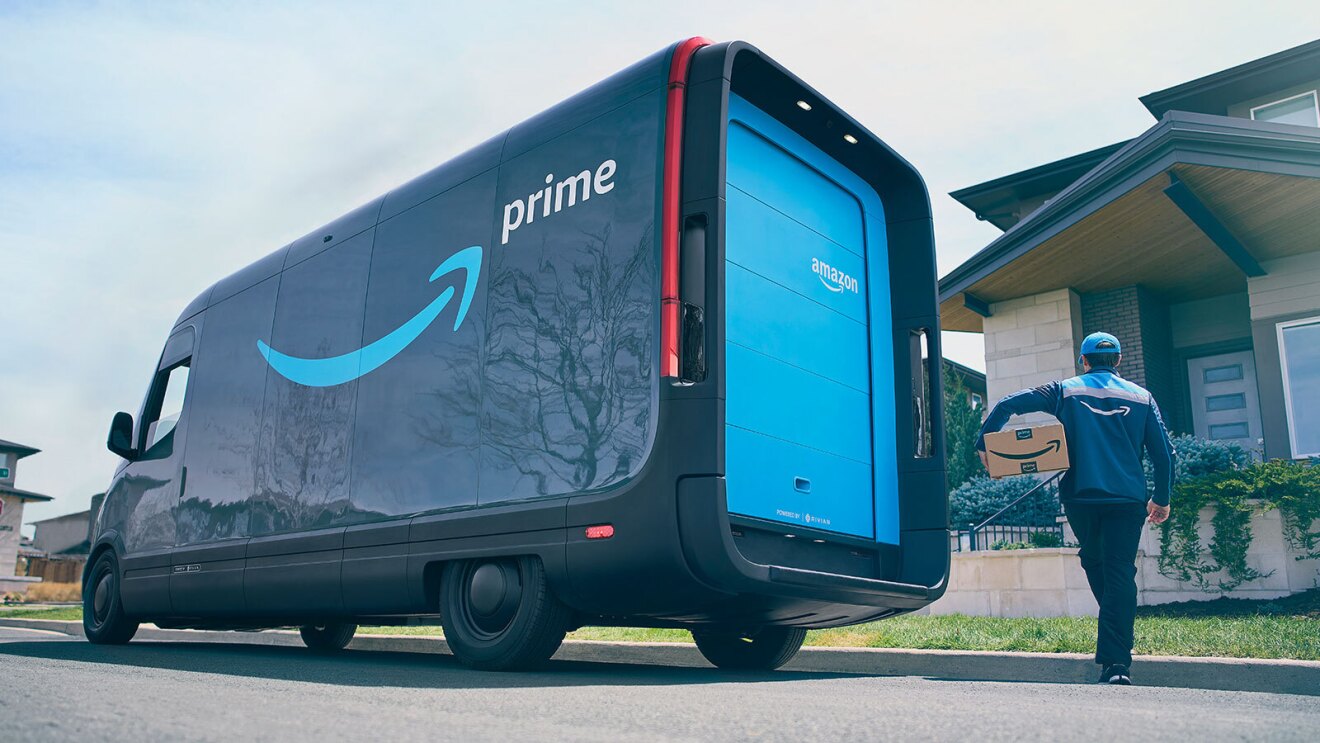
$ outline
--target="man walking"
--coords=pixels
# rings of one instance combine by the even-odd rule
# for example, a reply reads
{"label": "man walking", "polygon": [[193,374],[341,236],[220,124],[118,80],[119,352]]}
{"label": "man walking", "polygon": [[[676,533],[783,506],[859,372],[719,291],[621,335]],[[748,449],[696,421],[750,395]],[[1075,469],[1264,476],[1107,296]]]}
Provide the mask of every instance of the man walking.
{"label": "man walking", "polygon": [[[1000,400],[984,421],[976,446],[985,462],[985,434],[1000,431],[1012,415],[1036,412],[1053,414],[1063,425],[1072,467],[1061,478],[1060,496],[1067,518],[1078,538],[1080,560],[1100,612],[1095,662],[1102,666],[1101,683],[1129,685],[1137,589],[1135,560],[1144,520],[1158,525],[1169,517],[1174,452],[1155,400],[1147,390],[1120,377],[1116,371],[1122,357],[1118,339],[1108,333],[1094,333],[1084,338],[1079,359],[1084,374],[1015,393]],[[1154,468],[1154,494],[1149,499],[1142,463],[1143,447]]]}

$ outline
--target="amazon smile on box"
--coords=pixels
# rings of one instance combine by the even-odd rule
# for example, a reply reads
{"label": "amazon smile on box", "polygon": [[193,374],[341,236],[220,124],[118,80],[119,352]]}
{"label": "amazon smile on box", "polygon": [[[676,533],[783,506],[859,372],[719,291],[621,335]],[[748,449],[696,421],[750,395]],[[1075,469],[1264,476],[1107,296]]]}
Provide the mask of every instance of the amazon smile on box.
{"label": "amazon smile on box", "polygon": [[1063,426],[1059,424],[1046,425],[987,434],[985,440],[989,475],[994,479],[1014,475],[1064,470],[1070,467]]}

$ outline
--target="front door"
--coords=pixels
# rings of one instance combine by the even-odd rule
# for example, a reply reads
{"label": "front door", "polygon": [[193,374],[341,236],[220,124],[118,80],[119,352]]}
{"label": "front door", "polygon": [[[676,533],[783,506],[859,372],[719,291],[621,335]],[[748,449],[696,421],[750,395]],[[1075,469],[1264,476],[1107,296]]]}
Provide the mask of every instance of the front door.
{"label": "front door", "polygon": [[1198,437],[1238,444],[1248,451],[1259,452],[1262,433],[1253,351],[1241,351],[1189,359],[1188,364],[1189,386],[1191,396],[1194,431]]}
{"label": "front door", "polygon": [[171,608],[168,586],[171,567],[171,552],[176,542],[177,506],[183,478],[181,470],[188,424],[185,403],[196,332],[192,326],[186,326],[169,336],[137,421],[134,444],[140,454],[118,472],[103,502],[100,521],[104,529],[114,529],[121,536],[124,552],[120,557],[122,571],[121,595],[124,606],[132,613],[149,616],[168,614]]}

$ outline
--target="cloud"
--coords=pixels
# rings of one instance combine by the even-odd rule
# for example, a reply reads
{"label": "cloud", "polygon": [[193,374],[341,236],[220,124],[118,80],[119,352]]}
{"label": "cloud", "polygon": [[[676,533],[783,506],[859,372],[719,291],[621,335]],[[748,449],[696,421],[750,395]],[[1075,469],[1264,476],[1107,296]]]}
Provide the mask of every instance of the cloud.
{"label": "cloud", "polygon": [[[1267,13],[1239,4],[1096,4],[673,2],[664,4],[424,3],[364,4],[319,3],[53,4],[6,6],[0,14],[0,256],[2,359],[0,366],[0,435],[45,449],[21,463],[19,486],[58,496],[55,503],[29,507],[28,521],[80,509],[107,483],[116,461],[103,447],[106,425],[116,409],[136,410],[164,337],[180,309],[213,281],[675,40],[694,34],[751,40],[837,102],[922,169],[932,193],[941,269],[948,271],[997,234],[943,194],[954,189],[1135,135],[1151,123],[1136,96],[1308,40],[1320,12],[1311,2]],[[979,365],[979,340],[950,338],[960,360]]]}

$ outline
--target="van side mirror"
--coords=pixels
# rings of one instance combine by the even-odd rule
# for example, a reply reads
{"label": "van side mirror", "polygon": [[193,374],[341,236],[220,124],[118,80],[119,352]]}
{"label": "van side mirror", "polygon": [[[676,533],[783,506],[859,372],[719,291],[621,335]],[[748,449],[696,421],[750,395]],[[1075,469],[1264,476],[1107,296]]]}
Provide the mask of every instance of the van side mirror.
{"label": "van side mirror", "polygon": [[134,423],[132,415],[126,412],[119,412],[114,415],[107,440],[107,448],[113,453],[131,462],[137,458],[138,453],[132,445],[133,429]]}

